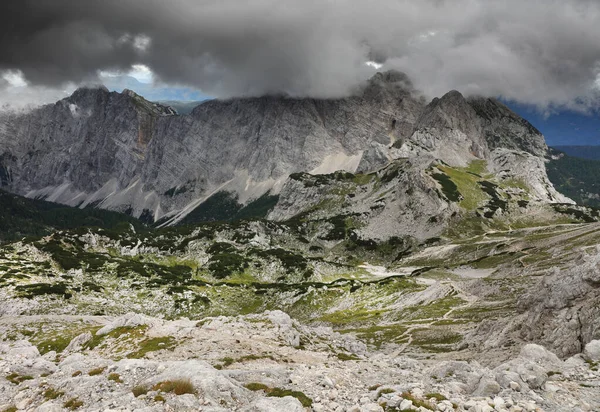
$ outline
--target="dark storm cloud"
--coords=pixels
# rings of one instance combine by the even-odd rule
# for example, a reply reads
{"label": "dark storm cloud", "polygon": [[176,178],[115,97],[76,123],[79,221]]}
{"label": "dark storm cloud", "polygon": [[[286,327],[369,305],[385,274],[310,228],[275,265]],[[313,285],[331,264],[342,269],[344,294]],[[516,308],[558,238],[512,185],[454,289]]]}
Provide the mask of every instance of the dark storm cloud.
{"label": "dark storm cloud", "polygon": [[297,96],[334,97],[344,95],[374,72],[363,63],[370,59],[385,64],[384,68],[397,68],[409,74],[416,86],[430,96],[439,95],[451,89],[458,89],[468,94],[499,95],[522,102],[546,106],[588,107],[596,104],[600,64],[600,2],[588,0],[383,0],[248,0],[88,0],[7,0],[0,3],[0,69],[21,70],[30,85],[58,86],[66,82],[93,81],[99,70],[127,70],[132,64],[141,63],[150,67],[162,83],[191,85],[216,96],[258,95],[268,93],[285,93]]}

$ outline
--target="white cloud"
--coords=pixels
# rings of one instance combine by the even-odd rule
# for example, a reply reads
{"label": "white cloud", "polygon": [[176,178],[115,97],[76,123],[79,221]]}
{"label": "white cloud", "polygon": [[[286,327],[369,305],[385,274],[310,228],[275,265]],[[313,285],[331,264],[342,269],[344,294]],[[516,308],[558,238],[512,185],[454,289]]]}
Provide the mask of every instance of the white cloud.
{"label": "white cloud", "polygon": [[11,87],[24,87],[28,84],[21,70],[7,70],[2,73],[1,76],[8,84]]}
{"label": "white cloud", "polygon": [[141,64],[136,64],[132,66],[132,70],[127,73],[130,76],[135,78],[142,83],[152,83],[154,77],[154,73],[152,71],[148,66]]}
{"label": "white cloud", "polygon": [[133,41],[133,45],[138,51],[142,52],[146,52],[151,45],[151,38],[145,35],[138,35],[134,37]]}
{"label": "white cloud", "polygon": [[147,66],[142,64],[135,64],[131,66],[130,71],[124,72],[120,71],[102,70],[98,71],[98,75],[102,81],[102,79],[106,79],[115,78],[123,76],[129,76],[134,78],[142,83],[152,83],[154,79],[154,74],[151,69]]}
{"label": "white cloud", "polygon": [[[498,96],[547,109],[566,107],[594,107],[597,103],[600,56],[600,0],[346,0],[260,0],[243,2],[238,0],[145,0],[142,8],[139,0],[103,0],[78,8],[71,7],[68,1],[38,2],[0,2],[0,20],[15,33],[0,37],[0,68],[21,69],[29,83],[58,86],[68,81],[87,81],[101,70],[104,76],[129,74],[143,81],[184,85],[221,97],[253,96],[284,93],[294,96],[328,98],[345,96],[373,73],[374,66],[365,62],[383,64],[382,70],[393,68],[403,71],[429,97],[439,96],[454,88],[464,93]],[[24,21],[18,27],[10,27],[15,15]],[[35,13],[38,7],[53,13]]]}
{"label": "white cloud", "polygon": [[367,61],[365,64],[368,66],[373,67],[375,69],[379,69],[383,67],[383,64],[378,63],[373,61]]}

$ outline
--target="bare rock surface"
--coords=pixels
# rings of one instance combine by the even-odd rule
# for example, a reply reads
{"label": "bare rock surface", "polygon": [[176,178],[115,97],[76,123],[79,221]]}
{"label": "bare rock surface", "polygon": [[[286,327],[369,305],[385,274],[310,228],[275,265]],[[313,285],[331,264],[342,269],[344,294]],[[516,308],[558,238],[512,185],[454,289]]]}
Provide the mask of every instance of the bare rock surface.
{"label": "bare rock surface", "polygon": [[[47,411],[62,410],[68,402],[78,405],[80,410],[215,411],[358,411],[407,410],[470,411],[594,411],[600,406],[600,372],[588,363],[573,358],[566,363],[540,345],[524,345],[519,356],[492,369],[475,361],[444,361],[433,359],[419,360],[362,349],[354,358],[337,358],[336,352],[348,350],[340,346],[340,336],[304,326],[292,320],[284,312],[268,312],[263,314],[209,319],[189,328],[186,320],[166,321],[154,318],[153,326],[133,326],[117,334],[105,335],[97,346],[84,348],[75,352],[56,354],[52,361],[41,356],[37,348],[26,341],[6,341],[0,345],[0,406],[30,411]],[[157,331],[173,333],[163,338],[174,339],[165,349],[155,348],[140,357],[123,353],[147,342]],[[303,348],[295,347],[281,328],[294,328],[305,343]],[[124,323],[131,316],[109,320],[107,324]],[[6,333],[11,325],[0,321],[0,333]],[[170,383],[184,382],[180,389],[171,389]]]}

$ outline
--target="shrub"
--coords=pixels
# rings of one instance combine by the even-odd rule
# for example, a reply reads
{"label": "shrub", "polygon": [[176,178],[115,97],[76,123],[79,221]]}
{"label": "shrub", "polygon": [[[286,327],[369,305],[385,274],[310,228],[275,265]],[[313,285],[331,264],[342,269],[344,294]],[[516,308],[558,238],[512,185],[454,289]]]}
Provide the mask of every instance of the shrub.
{"label": "shrub", "polygon": [[212,273],[215,278],[220,279],[226,278],[236,273],[242,272],[249,267],[249,263],[243,256],[233,253],[221,253],[212,256],[207,267]]}
{"label": "shrub", "polygon": [[52,284],[40,283],[36,284],[20,285],[16,286],[15,289],[19,296],[29,299],[33,299],[35,296],[46,295],[56,295],[61,296],[67,299],[71,298],[72,294],[67,291],[67,285],[63,282],[58,282],[60,283]]}
{"label": "shrub", "polygon": [[78,370],[79,371],[75,371],[72,375],[72,377],[76,377],[81,375],[82,373],[82,372]]}
{"label": "shrub", "polygon": [[102,374],[106,367],[98,367],[100,368],[96,368],[89,371],[88,374],[90,376],[94,376]]}
{"label": "shrub", "polygon": [[147,394],[149,392],[149,388],[145,385],[137,385],[132,389],[132,393],[133,393],[135,397],[139,397],[139,396]]}
{"label": "shrub", "polygon": [[158,383],[151,388],[155,391],[160,391],[169,393],[173,393],[177,395],[190,394],[195,394],[196,390],[188,378],[185,380],[181,380],[165,381]]}
{"label": "shrub", "polygon": [[430,410],[435,411],[436,408],[430,403],[426,401],[416,398],[411,394],[409,392],[405,392],[401,395],[403,399],[409,400],[413,402],[413,406],[417,408],[422,407]]}
{"label": "shrub", "polygon": [[438,402],[443,401],[448,399],[443,395],[439,393],[429,393],[424,396],[427,399],[435,398]]}
{"label": "shrub", "polygon": [[164,397],[160,395],[156,395],[154,398],[154,401],[157,402],[165,402],[165,398]]}
{"label": "shrub", "polygon": [[64,407],[69,409],[74,410],[82,406],[83,406],[83,402],[80,400],[76,398],[72,398],[64,403],[63,405]]}
{"label": "shrub", "polygon": [[305,407],[311,407],[313,402],[312,399],[307,396],[303,393],[298,391],[294,391],[280,388],[274,388],[267,392],[267,397],[283,397],[290,396],[294,397],[299,400],[301,404]]}
{"label": "shrub", "polygon": [[221,359],[222,363],[223,362],[222,366],[226,367],[229,366],[235,362],[235,360],[233,358],[229,357],[226,357]]}
{"label": "shrub", "polygon": [[143,358],[148,352],[152,352],[160,350],[172,349],[176,343],[175,339],[171,337],[157,337],[144,340],[139,344],[140,346],[138,350],[127,355],[128,358],[136,359]]}
{"label": "shrub", "polygon": [[261,383],[260,383],[252,382],[254,383],[249,383],[245,385],[246,388],[252,391],[261,391],[259,390],[268,391],[270,388],[268,386]]}
{"label": "shrub", "polygon": [[357,360],[361,359],[356,356],[352,354],[340,353],[338,353],[337,356],[338,359],[344,361]]}
{"label": "shrub", "polygon": [[117,373],[110,373],[107,378],[108,380],[113,381],[117,383],[123,383],[119,374]]}
{"label": "shrub", "polygon": [[55,399],[64,395],[64,392],[60,391],[57,390],[53,388],[48,388],[43,394],[44,398],[47,400],[51,400]]}
{"label": "shrub", "polygon": [[271,388],[264,384],[254,382],[256,383],[249,383],[244,386],[251,391],[264,391],[268,397],[284,397],[289,396],[294,397],[299,400],[301,404],[305,407],[311,407],[313,402],[312,399],[307,396],[303,393],[298,391],[294,391],[280,388]]}
{"label": "shrub", "polygon": [[6,379],[10,382],[17,385],[27,380],[30,380],[35,379],[31,376],[27,376],[29,375],[22,376],[16,373],[13,373],[6,376]]}

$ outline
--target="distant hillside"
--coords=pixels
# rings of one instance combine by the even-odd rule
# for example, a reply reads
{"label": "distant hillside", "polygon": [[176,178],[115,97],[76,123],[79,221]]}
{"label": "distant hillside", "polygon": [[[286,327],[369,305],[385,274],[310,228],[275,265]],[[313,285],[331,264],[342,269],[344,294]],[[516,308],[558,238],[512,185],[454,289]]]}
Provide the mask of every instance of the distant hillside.
{"label": "distant hillside", "polygon": [[600,160],[600,145],[598,146],[552,146],[556,149],[570,156],[586,159],[596,160]]}
{"label": "distant hillside", "polygon": [[163,101],[156,101],[161,104],[169,106],[173,108],[181,115],[187,115],[191,113],[193,109],[202,103],[204,101],[182,101],[167,100]]}
{"label": "distant hillside", "polygon": [[7,241],[17,240],[29,236],[43,236],[51,233],[56,230],[72,229],[83,226],[94,227],[99,227],[107,229],[114,229],[125,224],[131,224],[138,229],[145,227],[139,220],[123,214],[94,208],[79,209],[40,200],[29,199],[0,190],[0,243]]}
{"label": "distant hillside", "polygon": [[[558,191],[574,200],[579,204],[596,207],[600,207],[600,160],[593,160],[570,155],[556,149],[551,149],[552,160],[547,165],[547,169],[548,177]],[[600,147],[590,146],[596,149],[597,159],[600,159]],[[568,146],[582,148],[583,146]],[[593,154],[591,150],[589,155]]]}

